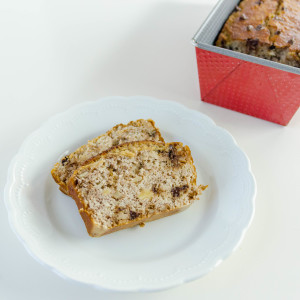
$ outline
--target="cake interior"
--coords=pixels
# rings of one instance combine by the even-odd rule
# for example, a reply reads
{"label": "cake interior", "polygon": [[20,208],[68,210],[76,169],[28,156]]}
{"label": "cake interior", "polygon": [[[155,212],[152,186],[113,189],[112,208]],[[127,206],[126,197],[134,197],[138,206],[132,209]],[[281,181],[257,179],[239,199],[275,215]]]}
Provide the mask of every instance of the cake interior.
{"label": "cake interior", "polygon": [[161,146],[157,146],[154,151],[152,147],[144,149],[123,149],[105,157],[77,172],[75,178],[76,189],[95,222],[104,228],[109,228],[127,223],[138,218],[149,217],[155,213],[159,213],[175,209],[190,204],[195,200],[201,192],[196,184],[196,173],[189,154],[184,147],[171,145],[167,146],[161,142]]}
{"label": "cake interior", "polygon": [[55,172],[57,177],[66,185],[68,180],[76,169],[80,166],[86,163],[85,162],[112,147],[124,143],[134,141],[142,141],[144,140],[161,141],[162,139],[158,131],[152,122],[148,120],[137,120],[139,121],[132,122],[125,126],[123,125],[118,125],[106,134],[103,135],[90,141],[85,145],[84,145],[71,154],[64,157],[56,166]]}

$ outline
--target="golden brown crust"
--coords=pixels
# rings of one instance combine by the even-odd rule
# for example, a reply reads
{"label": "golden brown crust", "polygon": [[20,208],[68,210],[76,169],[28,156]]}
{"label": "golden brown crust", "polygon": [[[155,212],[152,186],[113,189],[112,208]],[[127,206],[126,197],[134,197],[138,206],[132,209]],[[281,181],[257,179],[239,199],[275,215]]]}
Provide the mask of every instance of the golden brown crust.
{"label": "golden brown crust", "polygon": [[270,32],[266,25],[265,21],[271,14],[275,14],[278,5],[278,1],[276,0],[256,1],[258,0],[243,0],[238,7],[238,10],[233,13],[226,22],[218,39],[216,43],[217,46],[221,46],[224,39],[227,43],[231,40],[238,40],[245,41],[248,39],[258,39],[262,43],[270,44],[269,37],[270,39]]}
{"label": "golden brown crust", "polygon": [[[79,193],[76,184],[76,177],[77,173],[82,172],[89,169],[89,164],[81,167],[75,171],[71,177],[68,182],[68,187],[69,195],[74,199],[76,203],[81,216],[86,226],[87,231],[91,237],[99,237],[103,235],[111,233],[119,230],[127,228],[132,227],[141,223],[148,222],[171,215],[179,212],[189,207],[190,204],[183,207],[178,208],[154,214],[150,216],[142,216],[133,220],[129,221],[125,221],[117,226],[111,228],[105,229],[95,223],[92,217],[92,214]],[[157,147],[163,147],[166,149],[168,149],[170,145],[182,147],[180,154],[188,158],[188,162],[193,166],[194,180],[193,184],[196,184],[196,179],[197,175],[190,149],[187,145],[183,147],[182,143],[168,143],[168,144],[150,141],[141,141],[137,142],[131,142],[120,145],[115,146],[101,153],[97,158],[92,160],[91,163],[95,162],[100,159],[107,157],[109,155],[120,155],[125,148],[130,154],[131,146],[138,150],[136,151],[143,150],[153,147],[153,145],[157,145]],[[200,190],[205,190],[207,186],[200,186]]]}
{"label": "golden brown crust", "polygon": [[236,10],[230,15],[216,41],[216,46],[260,57],[290,65],[300,67],[300,0],[242,0]]}
{"label": "golden brown crust", "polygon": [[291,51],[300,51],[300,0],[285,0],[281,2],[277,10],[276,15],[271,18],[268,23],[268,26],[272,28],[273,32],[279,33],[273,35],[271,39],[275,46],[280,48],[289,47]]}
{"label": "golden brown crust", "polygon": [[[51,174],[53,178],[58,185],[60,190],[67,195],[68,195],[68,187],[66,182],[62,181],[59,175],[58,170],[59,163],[56,163],[51,171]],[[113,132],[118,128],[125,128],[129,126],[134,125],[141,126],[141,123],[146,120],[142,119],[137,119],[139,120],[129,122],[128,124],[122,124],[115,125],[115,126],[105,133],[91,140],[91,142],[95,142],[101,137],[104,135],[108,135],[110,136],[112,132]],[[159,141],[164,142],[164,141],[163,137],[162,137],[159,129],[155,126],[155,122],[151,119],[147,119],[148,122],[152,125],[155,130],[158,137]],[[73,159],[72,158],[76,152],[77,153],[81,151],[87,147],[87,143],[78,148],[72,153],[69,155],[69,159]],[[81,166],[87,164],[93,160],[93,158],[89,158],[86,162],[78,165]],[[98,155],[94,157],[97,159]]]}
{"label": "golden brown crust", "polygon": [[59,164],[60,163],[56,163],[51,171],[51,174],[56,183],[60,185],[61,187],[61,181],[57,173],[57,171],[56,171]]}
{"label": "golden brown crust", "polygon": [[85,207],[85,205],[79,194],[78,194],[76,190],[76,186],[74,182],[74,178],[71,177],[69,180],[68,188],[69,196],[71,196],[75,201],[78,208],[78,210],[85,224],[87,231],[90,234],[88,235],[94,236],[94,235],[97,230],[90,213]]}

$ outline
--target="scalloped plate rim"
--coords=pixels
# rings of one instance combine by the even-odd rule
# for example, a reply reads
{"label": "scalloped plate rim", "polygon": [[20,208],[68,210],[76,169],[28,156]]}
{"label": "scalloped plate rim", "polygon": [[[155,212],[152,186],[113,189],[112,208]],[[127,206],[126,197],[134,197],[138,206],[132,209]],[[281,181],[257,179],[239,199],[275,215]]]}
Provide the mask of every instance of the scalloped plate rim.
{"label": "scalloped plate rim", "polygon": [[[200,278],[206,275],[232,254],[239,247],[243,240],[247,231],[253,220],[255,212],[255,199],[257,192],[257,186],[255,178],[251,168],[250,160],[244,151],[240,148],[235,139],[227,130],[219,126],[209,117],[201,112],[191,109],[180,103],[169,100],[161,100],[153,97],[137,95],[129,97],[117,96],[107,96],[94,101],[85,101],[72,106],[62,112],[60,112],[50,117],[45,121],[41,123],[39,127],[27,136],[22,143],[18,151],[12,159],[9,165],[7,174],[8,174],[6,183],[4,189],[4,201],[8,214],[9,223],[12,230],[29,254],[39,263],[66,280],[74,281],[78,283],[88,285],[100,290],[121,292],[125,291],[138,292],[152,292],[165,290]],[[13,220],[13,208],[9,202],[11,190],[15,182],[14,169],[18,158],[34,136],[38,134],[40,130],[44,127],[51,124],[56,119],[58,119],[62,116],[70,113],[81,107],[103,103],[112,99],[122,99],[128,101],[134,101],[142,97],[144,99],[161,104],[163,103],[169,105],[176,106],[182,109],[187,113],[192,114],[195,116],[200,116],[214,127],[223,132],[234,144],[243,156],[247,163],[249,175],[252,181],[253,188],[251,202],[251,206],[252,210],[245,226],[241,229],[237,243],[230,249],[207,270],[200,275],[184,279],[177,283],[165,284],[156,288],[146,288],[112,289],[96,284],[80,281],[82,280],[75,279],[61,272],[56,268],[44,261],[27,245],[25,240],[18,231],[15,220]]]}

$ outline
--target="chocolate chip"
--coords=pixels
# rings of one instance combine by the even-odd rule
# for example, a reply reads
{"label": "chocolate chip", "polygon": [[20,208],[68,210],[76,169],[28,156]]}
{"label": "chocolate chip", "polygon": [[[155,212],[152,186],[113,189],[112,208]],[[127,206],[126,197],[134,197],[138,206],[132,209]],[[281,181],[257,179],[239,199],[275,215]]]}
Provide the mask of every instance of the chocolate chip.
{"label": "chocolate chip", "polygon": [[154,129],[154,131],[148,133],[150,137],[153,137],[153,139],[156,135],[157,133]]}
{"label": "chocolate chip", "polygon": [[170,144],[169,149],[168,155],[170,160],[174,160],[176,157],[176,155],[175,150],[173,145],[171,145]]}
{"label": "chocolate chip", "polygon": [[259,41],[258,39],[247,39],[246,45],[249,49],[250,50],[256,50],[256,49],[258,45]]}
{"label": "chocolate chip", "polygon": [[112,172],[116,172],[118,170],[112,166],[114,165],[110,165],[109,164],[108,169],[114,171]]}
{"label": "chocolate chip", "polygon": [[174,167],[178,166],[179,162],[179,158],[180,156],[178,155],[177,150],[173,145],[170,145],[169,148],[168,156],[172,163]]}
{"label": "chocolate chip", "polygon": [[256,28],[256,30],[260,31],[263,27],[264,26],[260,24],[260,26],[259,24]]}
{"label": "chocolate chip", "polygon": [[256,3],[256,4],[260,5],[264,2],[262,0],[258,0]]}
{"label": "chocolate chip", "polygon": [[152,192],[154,193],[158,193],[158,185],[156,184],[155,183],[152,187]]}
{"label": "chocolate chip", "polygon": [[293,39],[291,39],[287,42],[291,45],[295,44],[294,43]]}
{"label": "chocolate chip", "polygon": [[255,28],[251,25],[248,25],[247,27],[247,31],[250,31],[254,29]]}
{"label": "chocolate chip", "polygon": [[130,220],[133,220],[137,218],[140,214],[130,210]]}
{"label": "chocolate chip", "polygon": [[176,187],[171,189],[171,192],[173,197],[178,197],[180,196],[180,192],[186,190],[188,187],[188,185],[185,185],[181,187]]}
{"label": "chocolate chip", "polygon": [[77,185],[78,185],[78,179],[75,179],[74,184]]}
{"label": "chocolate chip", "polygon": [[176,188],[172,188],[171,191],[173,197],[179,197],[180,195],[180,188],[178,187],[174,187]]}
{"label": "chocolate chip", "polygon": [[247,20],[248,18],[245,14],[241,14],[240,18],[238,19],[241,20]]}
{"label": "chocolate chip", "polygon": [[279,30],[278,29],[275,33],[275,35],[280,35],[281,31]]}
{"label": "chocolate chip", "polygon": [[67,161],[68,163],[69,157],[70,156],[65,156],[62,160],[61,162],[63,166],[64,166]]}
{"label": "chocolate chip", "polygon": [[269,48],[269,50],[273,50],[277,48],[273,45],[272,44]]}

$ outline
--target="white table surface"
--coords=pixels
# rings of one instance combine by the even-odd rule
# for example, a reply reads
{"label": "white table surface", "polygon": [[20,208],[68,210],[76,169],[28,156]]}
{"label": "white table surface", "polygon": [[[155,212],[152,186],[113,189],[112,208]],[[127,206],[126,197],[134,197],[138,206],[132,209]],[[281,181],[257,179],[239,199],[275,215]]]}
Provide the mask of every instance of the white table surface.
{"label": "white table surface", "polygon": [[28,0],[0,1],[0,99],[1,103],[0,118],[1,146],[0,151],[1,163],[0,176],[1,192],[5,185],[8,165],[25,138],[51,116],[81,102],[112,95],[149,95],[157,98],[173,100],[206,114],[232,134],[250,159],[257,182],[256,214],[242,244],[234,254],[204,278],[167,291],[144,294],[102,292],[87,286],[62,279],[31,258],[11,230],[3,201],[0,202],[0,299],[6,300],[23,299],[126,299],[231,299],[300,299],[300,184],[300,111],[296,114],[288,126],[284,127],[201,102],[200,98],[194,50],[190,40],[216,1],[202,0],[171,1],[147,0],[142,1],[102,0],[54,0],[50,1]]}

